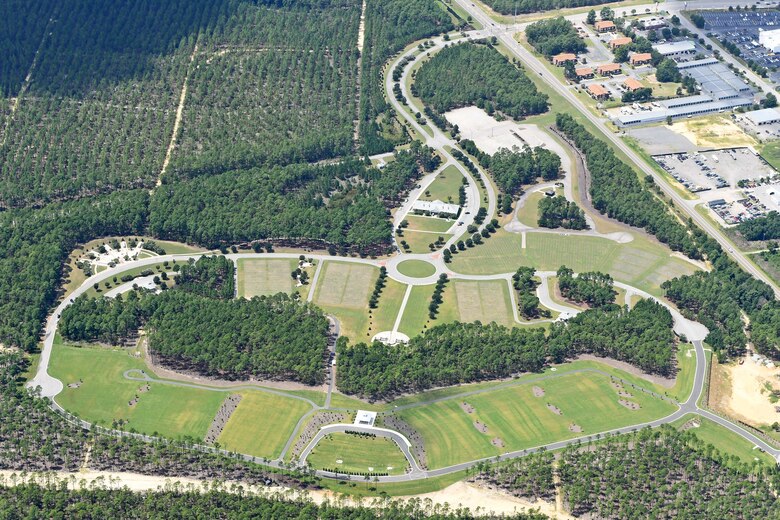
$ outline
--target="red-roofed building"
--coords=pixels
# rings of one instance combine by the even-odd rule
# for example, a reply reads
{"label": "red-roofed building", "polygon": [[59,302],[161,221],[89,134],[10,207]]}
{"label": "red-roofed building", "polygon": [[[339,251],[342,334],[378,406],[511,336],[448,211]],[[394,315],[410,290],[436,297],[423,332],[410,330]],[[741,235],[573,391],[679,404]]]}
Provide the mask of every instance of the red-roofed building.
{"label": "red-roofed building", "polygon": [[632,66],[643,65],[651,62],[652,58],[651,53],[634,53],[629,57],[629,61]]}
{"label": "red-roofed building", "polygon": [[605,87],[599,84],[594,83],[587,85],[587,89],[590,95],[595,99],[602,100],[610,98],[609,91]]}
{"label": "red-roofed building", "polygon": [[598,33],[611,32],[616,31],[616,27],[613,21],[609,20],[604,20],[595,22],[595,28]]}
{"label": "red-roofed building", "polygon": [[566,64],[567,62],[571,62],[576,61],[576,55],[572,53],[561,53],[561,54],[554,56],[552,59],[553,64],[557,66],[561,66]]}

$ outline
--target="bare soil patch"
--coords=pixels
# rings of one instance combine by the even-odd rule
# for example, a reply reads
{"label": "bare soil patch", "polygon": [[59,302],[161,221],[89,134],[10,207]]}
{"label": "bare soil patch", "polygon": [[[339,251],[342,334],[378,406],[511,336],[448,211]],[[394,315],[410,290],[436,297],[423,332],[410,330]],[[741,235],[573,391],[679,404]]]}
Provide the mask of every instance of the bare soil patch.
{"label": "bare soil patch", "polygon": [[590,354],[581,354],[575,359],[583,360],[595,361],[631,374],[668,389],[673,387],[677,378],[667,378],[653,374],[649,374],[634,366],[626,362],[620,361],[610,358],[597,356]]}
{"label": "bare soil patch", "polygon": [[552,412],[557,415],[562,415],[562,411],[556,406],[548,403],[546,406]]}
{"label": "bare soil patch", "polygon": [[483,433],[487,433],[488,431],[488,427],[486,424],[482,423],[479,421],[474,421],[473,424],[476,429],[480,432]]}
{"label": "bare soil patch", "polygon": [[725,365],[713,364],[713,372],[711,382],[713,393],[712,405],[729,415],[755,426],[772,424],[780,419],[780,415],[775,408],[776,404],[770,401],[771,392],[775,390],[780,391],[780,368],[769,368],[746,358],[743,364],[733,364]]}
{"label": "bare soil patch", "polygon": [[545,396],[545,392],[542,388],[537,386],[533,386],[532,388],[533,396],[539,398]]}
{"label": "bare soil patch", "polygon": [[68,388],[75,389],[80,387],[82,383],[79,381],[80,382],[75,382],[67,384]]}
{"label": "bare soil patch", "polygon": [[578,425],[575,423],[571,423],[569,426],[569,431],[576,433],[580,433],[583,431],[582,427]]}
{"label": "bare soil patch", "polygon": [[468,414],[471,414],[475,412],[475,408],[473,406],[468,403],[464,401],[460,403],[460,406],[463,411]]}
{"label": "bare soil patch", "polygon": [[150,385],[148,384],[146,384],[140,387],[139,387],[137,391],[140,393],[145,393],[150,391],[151,389]]}
{"label": "bare soil patch", "polygon": [[618,394],[620,397],[629,398],[633,398],[634,396],[630,392],[624,391],[619,391]]}
{"label": "bare soil patch", "polygon": [[629,409],[630,410],[635,411],[640,409],[640,405],[634,402],[623,399],[621,399],[617,402],[623,406]]}
{"label": "bare soil patch", "polygon": [[502,439],[498,437],[496,437],[491,440],[491,444],[502,449],[505,445]]}

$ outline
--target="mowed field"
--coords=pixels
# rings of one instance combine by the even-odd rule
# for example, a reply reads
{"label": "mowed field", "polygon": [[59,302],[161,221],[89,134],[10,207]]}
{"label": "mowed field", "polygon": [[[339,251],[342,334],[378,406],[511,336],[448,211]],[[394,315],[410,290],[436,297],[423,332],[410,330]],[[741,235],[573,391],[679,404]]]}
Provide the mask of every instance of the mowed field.
{"label": "mowed field", "polygon": [[660,284],[664,281],[675,277],[693,273],[697,268],[691,263],[671,255],[671,251],[637,234],[634,241],[624,244],[600,237],[530,232],[526,233],[526,249],[522,248],[522,236],[501,230],[483,244],[454,255],[451,265],[452,271],[465,274],[493,274],[513,272],[520,266],[531,266],[541,270],[556,270],[564,264],[578,272],[597,270],[611,274],[615,279],[655,294],[660,294]]}
{"label": "mowed field", "polygon": [[311,406],[303,401],[260,391],[242,392],[242,399],[228,421],[218,440],[222,447],[229,450],[261,457],[274,458],[279,456],[287,440],[291,435],[300,417],[310,410]]}
{"label": "mowed field", "polygon": [[450,165],[443,170],[429,186],[427,190],[421,195],[420,199],[425,200],[440,200],[446,203],[458,203],[459,189],[462,184],[464,178],[456,166]]}
{"label": "mowed field", "polygon": [[[99,347],[73,347],[57,342],[53,350],[50,371],[53,376],[62,380],[65,387],[56,400],[62,407],[88,421],[108,426],[118,419],[126,421],[125,428],[149,434],[158,433],[164,436],[174,438],[187,435],[200,440],[204,437],[226,394],[219,392],[151,383],[149,391],[141,391],[144,383],[125,379],[122,374],[129,369],[146,369],[145,363],[140,359],[131,356],[128,349],[111,349]],[[68,388],[69,383],[77,383],[83,381],[78,388]],[[129,404],[137,395],[138,401],[134,406]]]}
{"label": "mowed field", "polygon": [[445,294],[446,305],[455,304],[458,320],[462,322],[481,321],[484,325],[494,321],[499,324],[510,327],[515,324],[507,282],[503,280],[476,281],[454,280],[451,284],[451,294]]}
{"label": "mowed field", "polygon": [[320,441],[306,460],[315,469],[330,469],[348,473],[362,473],[371,472],[397,475],[405,473],[408,465],[406,458],[395,443],[389,439],[378,437],[366,437],[343,433],[335,433],[327,436]]}
{"label": "mowed field", "polygon": [[451,235],[444,233],[434,232],[416,231],[408,229],[404,231],[403,237],[397,237],[398,244],[402,241],[406,241],[410,249],[406,250],[406,252],[413,253],[427,253],[432,252],[428,244],[435,243],[440,236],[446,241],[453,235]]}
{"label": "mowed field", "polygon": [[[405,218],[409,225],[407,229],[406,227],[405,233],[411,230],[435,232],[436,233],[445,233],[454,223],[454,221],[442,219],[437,217],[416,216],[410,215]],[[437,239],[437,235],[433,235],[433,240]]]}
{"label": "mowed field", "polygon": [[296,260],[290,259],[239,259],[237,263],[238,289],[238,296],[248,298],[259,296],[271,295],[281,292],[289,294],[295,289],[294,281],[291,276],[291,272],[296,269],[298,264]]}
{"label": "mowed field", "polygon": [[341,333],[354,341],[368,341],[373,334],[369,333],[368,301],[379,273],[379,269],[372,266],[360,264],[334,261],[326,261],[322,268],[315,291],[314,302],[327,312],[336,316],[341,325]]}
{"label": "mowed field", "polygon": [[[624,388],[630,395],[621,397],[608,376],[593,372],[582,372],[557,375],[543,381],[530,382],[464,397],[456,397],[440,402],[403,410],[398,414],[422,435],[430,468],[439,468],[474,459],[541,445],[560,440],[598,433],[626,425],[644,422],[667,415],[675,410],[673,405],[629,387]],[[632,410],[619,403],[620,399],[636,403],[640,409]],[[542,388],[544,395],[535,396],[534,387]]]}

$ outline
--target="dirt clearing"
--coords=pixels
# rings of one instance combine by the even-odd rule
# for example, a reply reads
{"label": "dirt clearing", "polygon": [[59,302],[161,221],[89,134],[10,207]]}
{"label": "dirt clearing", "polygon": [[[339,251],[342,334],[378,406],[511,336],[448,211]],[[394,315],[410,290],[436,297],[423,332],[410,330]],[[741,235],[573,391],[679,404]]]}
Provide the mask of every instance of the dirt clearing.
{"label": "dirt clearing", "polygon": [[722,365],[713,365],[712,384],[718,387],[713,393],[713,405],[734,417],[756,426],[772,424],[780,419],[780,413],[776,412],[775,405],[769,400],[772,390],[780,390],[780,368],[770,368],[755,362],[750,358],[745,358],[744,364]]}

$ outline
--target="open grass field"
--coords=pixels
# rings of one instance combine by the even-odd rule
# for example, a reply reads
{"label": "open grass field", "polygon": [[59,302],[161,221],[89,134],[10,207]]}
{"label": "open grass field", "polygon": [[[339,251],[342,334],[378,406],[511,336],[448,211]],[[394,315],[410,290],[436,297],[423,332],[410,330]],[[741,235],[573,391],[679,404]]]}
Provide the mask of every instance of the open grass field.
{"label": "open grass field", "polygon": [[397,238],[398,242],[404,241],[409,245],[409,249],[405,252],[414,253],[427,253],[431,252],[429,244],[434,243],[440,235],[446,241],[452,236],[445,233],[434,233],[410,230],[405,230],[403,236]]}
{"label": "open grass field", "polygon": [[[219,392],[151,383],[149,392],[141,392],[142,382],[126,380],[122,373],[131,368],[147,369],[144,361],[130,355],[130,349],[111,349],[99,347],[72,347],[57,341],[53,351],[50,371],[53,376],[62,380],[65,388],[56,400],[64,408],[88,421],[110,426],[114,420],[126,420],[126,428],[149,434],[157,433],[172,438],[187,435],[199,439],[203,438],[226,394]],[[75,383],[84,380],[78,388],[69,388],[68,384]],[[138,395],[138,402],[131,407],[128,403]]]}
{"label": "open grass field", "polygon": [[[425,231],[437,233],[446,233],[454,223],[454,221],[442,219],[437,217],[413,216],[409,215],[406,219],[410,226],[404,231]],[[432,239],[436,239],[435,234]]]}
{"label": "open grass field", "polygon": [[520,266],[532,266],[541,270],[556,270],[564,264],[578,272],[596,270],[610,273],[615,279],[655,294],[660,294],[660,284],[665,280],[694,272],[696,268],[688,262],[670,255],[670,251],[637,234],[633,242],[622,244],[600,237],[528,232],[526,236],[526,249],[522,249],[522,235],[500,231],[483,244],[455,255],[451,267],[454,272],[466,274],[493,274],[513,272]]}
{"label": "open grass field", "polygon": [[698,426],[691,427],[688,431],[692,432],[702,441],[713,446],[722,453],[738,458],[740,462],[749,464],[758,463],[773,467],[777,463],[771,456],[766,453],[754,448],[754,445],[747,440],[714,422],[699,416],[687,415],[673,424],[679,428],[694,418]]}
{"label": "open grass field", "polygon": [[370,310],[370,321],[369,325],[372,335],[378,332],[392,330],[402,303],[404,295],[407,289],[406,285],[389,278],[386,279],[386,284],[379,299],[378,308]]}
{"label": "open grass field", "polygon": [[780,141],[776,140],[768,141],[759,147],[760,154],[768,163],[776,169],[780,170]]}
{"label": "open grass field", "polygon": [[[242,392],[242,399],[228,421],[218,440],[222,447],[229,450],[261,457],[274,458],[279,456],[287,440],[292,433],[300,417],[311,409],[310,405],[302,401],[259,391]],[[227,397],[227,393],[221,393],[222,397]]]}
{"label": "open grass field", "polygon": [[406,472],[407,462],[403,454],[395,443],[391,440],[379,437],[367,437],[343,433],[334,433],[323,438],[312,451],[307,460],[312,467],[318,469],[331,469],[345,473],[364,473],[368,472],[385,473],[392,475],[399,475]]}
{"label": "open grass field", "polygon": [[422,260],[406,260],[398,263],[398,271],[403,275],[416,278],[425,278],[432,275],[437,271],[433,264]]}
{"label": "open grass field", "polygon": [[[406,305],[402,319],[399,326],[399,330],[411,338],[418,335],[425,329],[443,322],[440,315],[440,320],[429,320],[428,307],[430,303],[434,288],[434,284],[422,286],[414,286]],[[444,300],[451,296],[448,294],[450,287],[444,289]]]}
{"label": "open grass field", "polygon": [[420,198],[423,200],[440,200],[447,203],[457,203],[459,190],[464,177],[455,165],[450,165],[443,170],[430,185]]}
{"label": "open grass field", "polygon": [[[423,437],[430,468],[437,468],[476,458],[493,456],[504,452],[536,446],[559,440],[606,431],[623,425],[642,422],[667,415],[675,409],[671,404],[630,388],[626,388],[632,395],[621,398],[639,404],[639,410],[631,410],[618,403],[620,397],[607,376],[596,373],[565,374],[543,381],[527,383],[461,398],[454,398],[436,403],[401,411],[399,415],[417,429]],[[534,395],[533,386],[542,388],[545,395],[538,397]],[[557,407],[560,415],[547,407]]]}
{"label": "open grass field", "polygon": [[333,314],[339,321],[341,325],[341,333],[353,341],[369,341],[373,335],[369,330],[368,300],[380,271],[376,267],[365,265],[334,261],[327,261],[322,268],[315,292],[314,302],[322,308],[326,313]]}
{"label": "open grass field", "polygon": [[250,298],[257,296],[273,295],[282,292],[289,294],[293,292],[295,285],[290,273],[297,268],[298,262],[292,259],[261,259],[238,259],[237,264],[238,285],[237,292],[239,297]]}
{"label": "open grass field", "polygon": [[451,282],[451,294],[448,299],[456,303],[458,313],[457,317],[459,321],[466,322],[481,321],[484,325],[494,321],[501,325],[512,327],[515,323],[509,295],[508,284],[503,280],[473,281],[455,280]]}
{"label": "open grass field", "polygon": [[538,227],[538,217],[539,215],[538,204],[545,196],[543,192],[534,192],[525,197],[524,205],[518,210],[518,220],[525,225],[533,227]]}
{"label": "open grass field", "polygon": [[681,87],[681,83],[669,82],[664,83],[657,81],[655,74],[649,74],[640,80],[644,86],[652,88],[653,92],[653,97],[657,99],[660,98],[671,98],[676,96],[677,89]]}

